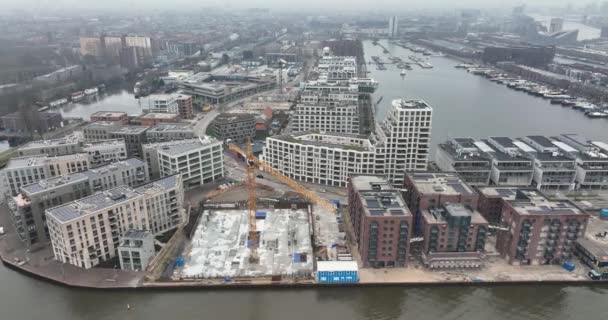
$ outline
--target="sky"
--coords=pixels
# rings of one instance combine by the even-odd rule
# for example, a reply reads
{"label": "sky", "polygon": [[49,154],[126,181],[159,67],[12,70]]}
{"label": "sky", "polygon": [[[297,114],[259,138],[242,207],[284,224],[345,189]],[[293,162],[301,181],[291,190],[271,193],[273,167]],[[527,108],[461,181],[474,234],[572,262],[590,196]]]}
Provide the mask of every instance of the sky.
{"label": "sky", "polygon": [[214,6],[226,8],[245,8],[258,7],[282,9],[292,9],[307,8],[320,9],[325,8],[334,10],[339,9],[353,9],[381,11],[423,9],[440,9],[469,7],[486,8],[502,8],[524,3],[529,6],[565,6],[569,3],[575,6],[582,6],[594,0],[494,0],[366,0],[308,0],[304,1],[282,0],[151,0],[18,0],[0,0],[0,10],[4,11],[17,9],[34,10],[45,10],[49,8],[86,9],[164,9],[174,9],[178,7],[185,9],[201,8],[207,6]]}

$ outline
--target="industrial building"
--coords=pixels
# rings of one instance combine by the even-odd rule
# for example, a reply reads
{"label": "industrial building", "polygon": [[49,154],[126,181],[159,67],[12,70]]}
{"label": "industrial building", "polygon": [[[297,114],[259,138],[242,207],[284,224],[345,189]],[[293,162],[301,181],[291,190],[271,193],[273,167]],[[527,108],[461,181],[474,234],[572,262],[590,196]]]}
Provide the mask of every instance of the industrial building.
{"label": "industrial building", "polygon": [[128,115],[126,112],[110,111],[100,111],[93,113],[90,117],[90,121],[92,122],[103,121],[114,122],[122,124],[127,124],[128,122]]}
{"label": "industrial building", "polygon": [[53,156],[59,156],[78,153],[81,149],[82,139],[75,135],[70,135],[66,137],[55,139],[31,141],[18,148],[17,153],[19,157],[44,155]]}
{"label": "industrial building", "polygon": [[3,189],[14,197],[19,193],[22,186],[34,183],[41,180],[53,177],[61,176],[76,172],[84,171],[90,169],[90,162],[88,153],[80,153],[71,155],[55,156],[42,156],[11,158],[5,167],[2,171],[2,179],[4,184]]}
{"label": "industrial building", "polygon": [[120,139],[124,140],[127,147],[127,153],[128,157],[135,157],[143,159],[142,152],[142,145],[147,143],[146,135],[146,131],[149,127],[141,126],[123,126],[110,133],[110,139]]}
{"label": "industrial building", "polygon": [[460,203],[472,208],[477,208],[479,195],[460,177],[456,173],[424,172],[412,172],[407,174],[405,179],[403,196],[411,212],[414,216],[416,235],[422,235],[422,220],[423,212],[440,207],[448,203],[455,204]]}
{"label": "industrial building", "polygon": [[395,189],[386,178],[380,176],[360,175],[354,175],[349,178],[348,192],[349,214],[356,243],[364,267],[406,267],[410,250],[410,240],[413,230],[413,217],[402,198],[399,190]]}
{"label": "industrial building", "polygon": [[426,266],[433,269],[452,268],[477,268],[482,266],[482,254],[485,250],[485,246],[488,229],[488,223],[475,208],[459,203],[447,203],[422,211],[422,217],[423,251],[422,260]]}
{"label": "industrial building", "polygon": [[155,255],[154,240],[154,234],[147,230],[130,230],[120,237],[120,243],[117,248],[121,270],[125,270],[140,271],[145,270]]}
{"label": "industrial building", "polygon": [[183,278],[209,279],[231,277],[245,278],[252,277],[278,277],[286,279],[303,278],[311,278],[313,271],[313,254],[308,210],[302,209],[257,209],[262,213],[258,214],[257,229],[260,233],[260,244],[256,251],[260,261],[254,264],[249,262],[250,250],[246,242],[249,225],[247,210],[216,210],[204,211],[190,244],[191,249],[185,253],[185,265],[178,275]]}
{"label": "industrial building", "polygon": [[497,250],[511,265],[531,265],[560,264],[567,260],[572,259],[576,241],[584,236],[587,225],[590,216],[571,202],[567,200],[550,200],[539,191],[525,190],[517,190],[514,200],[506,200],[503,209],[501,219],[501,225],[507,226],[507,230],[498,230],[496,246]]}
{"label": "industrial building", "polygon": [[199,73],[179,82],[179,86],[186,94],[191,96],[197,101],[210,104],[223,104],[261,92],[272,89],[276,84],[276,77],[267,75],[229,74]]}
{"label": "industrial building", "polygon": [[222,141],[230,140],[236,143],[243,143],[254,137],[256,132],[256,119],[254,114],[242,113],[223,113],[216,117],[209,126],[209,134],[214,137]]}
{"label": "industrial building", "polygon": [[152,143],[170,141],[189,139],[195,138],[195,134],[193,129],[191,125],[187,124],[181,124],[178,123],[174,124],[159,124],[151,128],[146,131],[147,143]]}
{"label": "industrial building", "polygon": [[582,262],[593,271],[597,273],[599,279],[608,280],[608,250],[606,247],[605,240],[604,242],[593,239],[581,238],[576,241],[574,254],[579,257]]}
{"label": "industrial building", "polygon": [[556,50],[555,46],[494,46],[489,46],[484,48],[482,58],[484,62],[493,64],[500,62],[510,61],[519,64],[534,67],[545,67],[553,61]]}
{"label": "industrial building", "polygon": [[127,159],[127,149],[124,140],[120,139],[115,139],[113,140],[102,140],[91,142],[86,142],[82,144],[82,152],[88,153],[90,157],[90,166],[93,168],[120,161]]}
{"label": "industrial building", "polygon": [[122,126],[121,122],[107,121],[95,121],[97,122],[92,122],[84,126],[82,131],[84,136],[85,140],[89,141],[102,140],[106,140],[110,139],[110,133],[118,130]]}
{"label": "industrial building", "polygon": [[222,143],[215,139],[208,137],[202,138],[147,144],[143,146],[144,160],[147,164],[149,168],[150,176],[153,179],[179,173],[183,176],[184,189],[190,189],[201,185],[224,177],[224,157]]}
{"label": "industrial building", "polygon": [[144,230],[150,230],[155,235],[165,232],[176,227],[184,221],[182,184],[180,175],[174,175],[135,189],[126,186],[122,186],[102,192],[59,206],[46,210],[47,221],[55,259],[64,263],[68,263],[78,267],[89,269],[116,256],[121,237],[131,229]]}

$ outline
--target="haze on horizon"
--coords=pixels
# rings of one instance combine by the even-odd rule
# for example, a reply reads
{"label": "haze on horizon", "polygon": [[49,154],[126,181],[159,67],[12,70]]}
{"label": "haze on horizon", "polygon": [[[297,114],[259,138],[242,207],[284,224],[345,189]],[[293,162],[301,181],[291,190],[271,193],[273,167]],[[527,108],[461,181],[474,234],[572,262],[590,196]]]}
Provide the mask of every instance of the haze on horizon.
{"label": "haze on horizon", "polygon": [[450,0],[378,0],[374,1],[350,0],[310,0],[303,2],[296,2],[281,0],[258,0],[254,1],[240,0],[176,0],[172,1],[156,0],[109,0],[103,1],[81,0],[0,0],[0,12],[9,13],[14,10],[23,10],[38,13],[43,13],[47,10],[54,12],[65,10],[72,12],[76,11],[97,10],[124,11],[167,10],[177,11],[209,7],[215,7],[227,9],[250,8],[267,8],[280,10],[293,9],[328,10],[337,11],[341,10],[349,12],[363,10],[370,10],[374,12],[384,12],[394,10],[404,11],[426,9],[478,8],[483,9],[506,8],[521,4],[533,7],[549,6],[554,7],[564,7],[570,4],[576,7],[582,7],[590,3],[602,1],[578,0],[493,0],[461,0],[457,2]]}

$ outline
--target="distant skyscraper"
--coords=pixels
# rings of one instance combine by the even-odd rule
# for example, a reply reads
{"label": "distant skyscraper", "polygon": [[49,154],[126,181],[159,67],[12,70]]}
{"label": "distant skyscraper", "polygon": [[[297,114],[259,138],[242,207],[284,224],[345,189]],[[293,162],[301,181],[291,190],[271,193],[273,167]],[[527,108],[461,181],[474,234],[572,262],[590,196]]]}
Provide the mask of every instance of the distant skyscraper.
{"label": "distant skyscraper", "polygon": [[393,16],[389,18],[388,35],[390,37],[394,37],[398,35],[398,18],[395,16]]}

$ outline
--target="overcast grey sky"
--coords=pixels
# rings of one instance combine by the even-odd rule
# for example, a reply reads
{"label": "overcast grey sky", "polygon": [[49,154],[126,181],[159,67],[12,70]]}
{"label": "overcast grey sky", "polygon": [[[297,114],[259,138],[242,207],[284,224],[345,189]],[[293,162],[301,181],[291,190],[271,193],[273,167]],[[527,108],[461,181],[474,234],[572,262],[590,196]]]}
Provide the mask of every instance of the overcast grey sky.
{"label": "overcast grey sky", "polygon": [[380,11],[419,9],[443,9],[469,7],[490,8],[507,7],[523,3],[532,6],[542,5],[559,6],[564,6],[570,3],[576,6],[581,6],[594,1],[590,0],[502,0],[308,0],[304,1],[282,0],[0,0],[0,10],[23,9],[45,10],[47,8],[56,8],[60,7],[74,9],[105,9],[120,8],[137,10],[137,8],[148,9],[180,8],[184,9],[208,6],[230,7],[235,8],[264,7],[282,9],[295,8],[293,9],[306,8],[318,9],[325,8],[338,9],[342,8],[368,10],[373,9]]}

